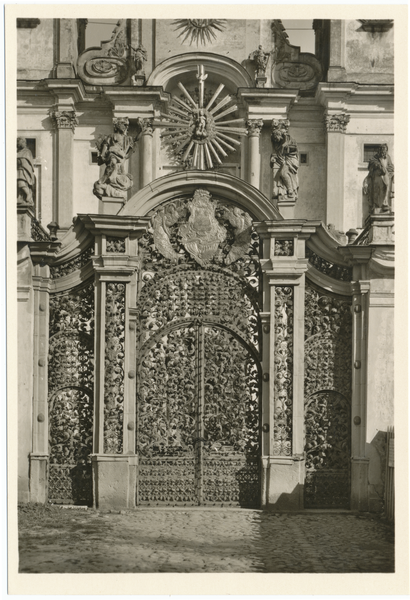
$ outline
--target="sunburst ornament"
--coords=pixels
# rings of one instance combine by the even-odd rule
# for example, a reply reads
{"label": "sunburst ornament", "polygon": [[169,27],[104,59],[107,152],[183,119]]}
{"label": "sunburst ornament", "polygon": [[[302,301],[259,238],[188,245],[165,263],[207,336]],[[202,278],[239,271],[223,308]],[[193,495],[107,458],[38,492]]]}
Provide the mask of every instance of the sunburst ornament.
{"label": "sunburst ornament", "polygon": [[207,77],[202,64],[198,69],[197,77],[199,84],[198,103],[193,99],[182,83],[177,83],[184,96],[184,101],[174,95],[166,113],[160,113],[162,120],[154,123],[160,127],[166,128],[168,132],[160,136],[167,142],[176,146],[173,151],[176,156],[180,156],[180,161],[200,170],[212,169],[215,165],[222,164],[222,158],[227,157],[227,151],[234,152],[241,142],[231,136],[247,136],[247,130],[244,126],[244,119],[222,120],[228,115],[236,111],[238,107],[234,105],[228,106],[232,99],[229,94],[215,104],[225,86],[221,83],[206,105],[204,107],[204,83]]}
{"label": "sunburst ornament", "polygon": [[216,39],[216,31],[222,31],[226,26],[226,19],[178,19],[172,23],[177,26],[175,31],[182,29],[178,36],[179,37],[184,36],[181,43],[183,43],[190,38],[190,45],[194,42],[204,44],[211,42]]}

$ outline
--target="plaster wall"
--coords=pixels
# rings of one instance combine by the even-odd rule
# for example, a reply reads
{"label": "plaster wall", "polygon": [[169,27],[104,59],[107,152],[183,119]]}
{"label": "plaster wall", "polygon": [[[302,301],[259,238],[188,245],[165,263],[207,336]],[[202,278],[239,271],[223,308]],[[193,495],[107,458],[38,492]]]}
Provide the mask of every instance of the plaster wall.
{"label": "plaster wall", "polygon": [[391,120],[385,120],[381,119],[377,121],[378,134],[370,132],[375,129],[375,121],[367,119],[357,120],[353,118],[353,127],[358,133],[350,133],[345,135],[345,155],[344,178],[344,225],[343,229],[345,232],[352,228],[363,228],[365,220],[369,214],[369,209],[368,198],[363,194],[362,190],[363,182],[368,173],[368,163],[363,161],[364,144],[372,144],[387,143],[389,148],[389,153],[394,165],[394,154],[392,128],[392,124]]}
{"label": "plaster wall", "polygon": [[300,99],[297,105],[289,111],[290,127],[290,136],[296,140],[299,153],[308,153],[308,164],[300,164],[298,173],[299,177],[299,194],[295,209],[295,218],[314,219],[326,220],[326,160],[325,137],[323,121],[323,109],[315,105],[311,99]]}
{"label": "plaster wall", "polygon": [[211,45],[203,46],[195,43],[190,43],[190,35],[183,43],[184,35],[177,37],[184,28],[176,30],[177,26],[172,20],[156,20],[154,39],[155,55],[155,65],[175,55],[198,51],[210,51],[214,54],[220,54],[231,58],[244,66],[251,76],[254,77],[255,66],[248,59],[249,54],[262,45],[265,51],[273,50],[273,38],[269,21],[233,19],[227,21],[223,31],[215,30],[216,38]]}
{"label": "plaster wall", "polygon": [[56,60],[55,35],[58,20],[54,19],[41,19],[39,25],[34,28],[17,28],[17,59],[18,79],[29,80],[34,80],[52,77]]}
{"label": "plaster wall", "polygon": [[345,59],[346,81],[353,81],[361,83],[393,83],[394,79],[394,27],[386,32],[377,32],[373,33],[363,31],[359,20],[347,20],[344,22],[345,30]]}
{"label": "plaster wall", "polygon": [[386,437],[387,427],[394,424],[394,334],[394,310],[392,298],[393,288],[393,280],[373,279],[371,283],[369,321],[367,381],[367,414],[366,447],[365,454],[369,461],[368,483],[369,503],[369,510],[376,512],[382,510],[383,501],[386,461]]}

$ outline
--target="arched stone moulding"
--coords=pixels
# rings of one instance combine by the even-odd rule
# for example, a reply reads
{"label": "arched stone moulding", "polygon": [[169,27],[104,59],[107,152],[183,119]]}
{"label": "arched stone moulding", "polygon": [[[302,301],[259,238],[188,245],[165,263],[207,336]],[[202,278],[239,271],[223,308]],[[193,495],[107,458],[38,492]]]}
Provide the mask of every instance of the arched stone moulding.
{"label": "arched stone moulding", "polygon": [[148,86],[162,86],[166,91],[179,81],[184,82],[184,76],[188,74],[192,77],[192,73],[196,73],[198,64],[205,66],[205,73],[214,75],[218,79],[225,84],[228,91],[236,93],[237,88],[253,88],[254,84],[248,72],[238,63],[232,59],[222,56],[210,53],[195,52],[176,56],[165,60],[156,67],[149,77],[146,84]]}
{"label": "arched stone moulding", "polygon": [[143,216],[157,206],[179,196],[193,193],[197,188],[204,188],[214,196],[222,197],[247,210],[257,220],[271,220],[280,221],[284,219],[270,201],[257,189],[244,181],[227,174],[199,171],[188,171],[180,173],[173,173],[156,180],[142,189],[133,196],[119,212],[117,216],[139,215]]}

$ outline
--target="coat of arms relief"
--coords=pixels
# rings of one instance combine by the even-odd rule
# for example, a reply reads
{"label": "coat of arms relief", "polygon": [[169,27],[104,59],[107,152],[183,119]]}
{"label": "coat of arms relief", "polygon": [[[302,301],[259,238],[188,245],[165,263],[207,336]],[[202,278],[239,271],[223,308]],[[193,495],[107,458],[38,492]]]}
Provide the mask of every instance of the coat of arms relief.
{"label": "coat of arms relief", "polygon": [[177,200],[159,208],[152,217],[152,231],[155,245],[157,249],[164,257],[176,262],[183,258],[184,250],[199,264],[204,267],[211,263],[230,265],[246,255],[251,244],[252,228],[252,219],[250,215],[238,207],[225,205],[220,202],[212,200],[211,194],[206,190],[198,189],[190,200]]}

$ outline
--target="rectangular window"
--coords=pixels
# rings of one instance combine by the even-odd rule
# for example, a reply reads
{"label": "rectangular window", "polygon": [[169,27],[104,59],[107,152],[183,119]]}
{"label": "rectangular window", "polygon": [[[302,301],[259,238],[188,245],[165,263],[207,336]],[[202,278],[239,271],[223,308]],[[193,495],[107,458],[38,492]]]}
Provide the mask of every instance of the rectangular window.
{"label": "rectangular window", "polygon": [[369,161],[377,152],[381,145],[382,144],[364,144],[363,149],[363,162],[369,162]]}
{"label": "rectangular window", "polygon": [[33,156],[34,160],[36,157],[36,139],[34,138],[25,138],[26,140],[27,147],[31,152]]}
{"label": "rectangular window", "polygon": [[90,153],[90,164],[94,164],[98,165],[98,152],[93,150]]}
{"label": "rectangular window", "polygon": [[300,165],[305,165],[305,166],[309,164],[309,160],[308,153],[304,152],[300,152],[302,153],[299,153],[299,161]]}

